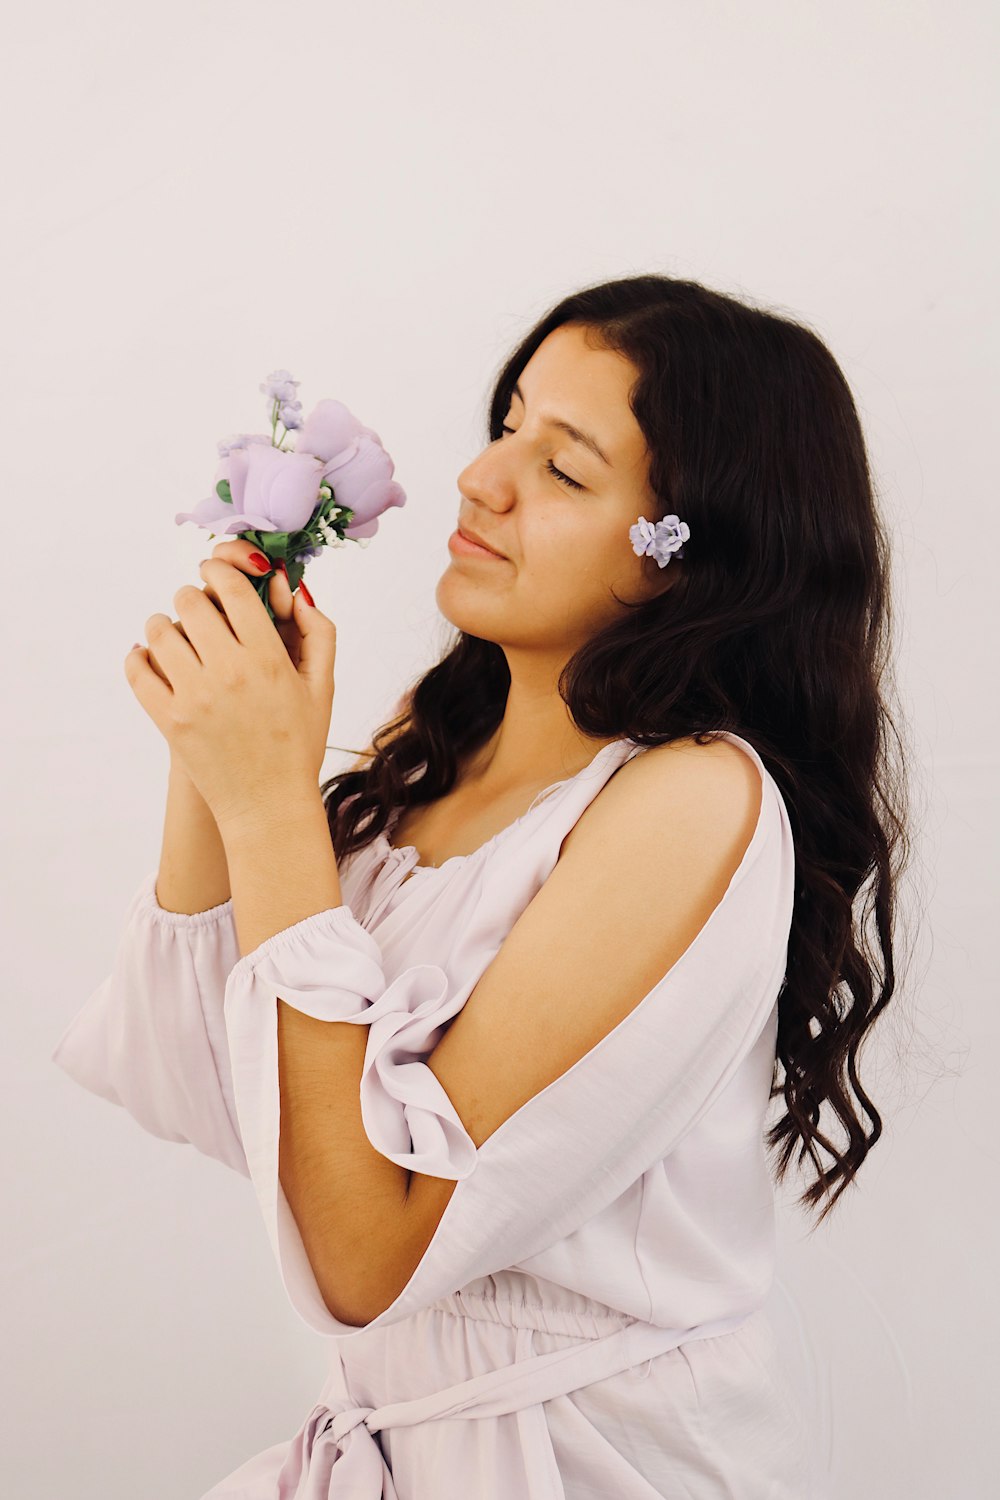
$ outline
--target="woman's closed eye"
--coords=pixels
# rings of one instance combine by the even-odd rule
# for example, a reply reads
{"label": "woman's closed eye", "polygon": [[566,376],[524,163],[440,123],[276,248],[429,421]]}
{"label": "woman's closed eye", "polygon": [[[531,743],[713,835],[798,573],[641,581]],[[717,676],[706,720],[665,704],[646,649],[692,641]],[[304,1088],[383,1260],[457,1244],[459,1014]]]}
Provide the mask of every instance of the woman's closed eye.
{"label": "woman's closed eye", "polygon": [[[567,485],[577,490],[581,490],[586,487],[559,471],[554,465],[551,460],[546,460],[546,469],[557,479]],[[512,433],[513,430],[506,426],[501,426],[501,433]]]}

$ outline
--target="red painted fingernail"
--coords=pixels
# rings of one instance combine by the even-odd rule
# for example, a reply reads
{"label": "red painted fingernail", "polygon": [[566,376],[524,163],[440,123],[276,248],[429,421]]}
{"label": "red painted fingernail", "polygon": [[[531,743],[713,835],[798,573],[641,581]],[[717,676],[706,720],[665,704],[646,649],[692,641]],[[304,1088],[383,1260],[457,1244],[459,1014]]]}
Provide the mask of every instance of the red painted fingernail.
{"label": "red painted fingernail", "polygon": [[308,605],[315,608],[315,602],[304,582],[302,579],[299,584],[299,590],[303,595]]}
{"label": "red painted fingernail", "polygon": [[275,563],[275,568],[283,573],[287,574],[287,569],[284,560],[278,559]]}
{"label": "red painted fingernail", "polygon": [[255,551],[249,555],[249,561],[259,568],[267,572],[271,571],[271,564],[268,558],[259,552]]}

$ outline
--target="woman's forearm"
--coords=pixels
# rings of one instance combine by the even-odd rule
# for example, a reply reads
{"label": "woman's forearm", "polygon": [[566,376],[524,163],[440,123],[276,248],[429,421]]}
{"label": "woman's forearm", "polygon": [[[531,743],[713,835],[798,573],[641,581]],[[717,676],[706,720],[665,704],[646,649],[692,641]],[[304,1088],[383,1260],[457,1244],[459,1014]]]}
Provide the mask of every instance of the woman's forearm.
{"label": "woman's forearm", "polygon": [[228,865],[224,846],[212,813],[188,775],[179,765],[171,760],[161,854],[155,889],[157,903],[168,912],[196,914],[229,900],[231,895]]}

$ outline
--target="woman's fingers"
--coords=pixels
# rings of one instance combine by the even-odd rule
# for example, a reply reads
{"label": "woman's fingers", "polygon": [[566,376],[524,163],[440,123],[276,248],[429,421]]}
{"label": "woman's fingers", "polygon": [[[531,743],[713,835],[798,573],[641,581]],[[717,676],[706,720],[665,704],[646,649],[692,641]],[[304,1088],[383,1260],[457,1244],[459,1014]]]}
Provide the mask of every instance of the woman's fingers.
{"label": "woman's fingers", "polygon": [[271,608],[275,615],[277,621],[287,622],[292,620],[294,609],[292,594],[286,573],[281,569],[276,568],[274,575],[270,580],[269,593]]}
{"label": "woman's fingers", "polygon": [[263,557],[264,555],[247,540],[238,538],[231,538],[217,544],[213,549],[212,555],[240,567],[249,574],[258,577],[264,576],[268,567],[259,566],[250,560],[252,556]]}
{"label": "woman's fingers", "polygon": [[[246,539],[234,538],[216,544],[211,555],[226,561],[239,568],[253,578],[267,577],[267,569],[258,564],[265,555]],[[275,568],[268,580],[268,599],[276,620],[291,621],[293,614],[293,600],[286,574],[279,568]]]}
{"label": "woman's fingers", "polygon": [[[286,572],[276,566],[268,579],[268,600],[276,628],[294,665],[299,666],[301,647],[301,635],[294,621],[294,603]],[[240,568],[250,577],[259,578],[267,576],[265,569],[253,561],[264,556],[254,545],[245,539],[231,538],[217,544],[211,554]],[[221,610],[213,593],[205,585],[205,590]]]}
{"label": "woman's fingers", "polygon": [[151,667],[156,674],[167,686],[172,687],[159,665],[154,655],[151,647],[147,646],[146,650],[147,658]]}
{"label": "woman's fingers", "polygon": [[[147,657],[149,664],[158,677],[172,690],[172,686],[159,664],[155,655],[153,646],[147,643],[145,647]],[[179,621],[173,621],[174,628],[190,643],[189,639]]]}
{"label": "woman's fingers", "polygon": [[[258,548],[245,539],[231,538],[217,544],[213,549],[211,556],[219,557],[244,571],[248,576],[256,579],[268,577],[268,595],[270,607],[275,617],[275,626],[294,664],[298,667],[301,645],[301,636],[294,622],[293,598],[286,574],[281,568],[274,568],[269,577],[266,566],[259,565],[259,559],[267,560]],[[170,687],[169,681],[156,660],[152,648],[147,645],[147,657],[155,673]],[[208,585],[203,585],[203,591],[225,618],[225,612],[218,598]],[[181,622],[174,619],[173,626],[190,646],[190,640]]]}

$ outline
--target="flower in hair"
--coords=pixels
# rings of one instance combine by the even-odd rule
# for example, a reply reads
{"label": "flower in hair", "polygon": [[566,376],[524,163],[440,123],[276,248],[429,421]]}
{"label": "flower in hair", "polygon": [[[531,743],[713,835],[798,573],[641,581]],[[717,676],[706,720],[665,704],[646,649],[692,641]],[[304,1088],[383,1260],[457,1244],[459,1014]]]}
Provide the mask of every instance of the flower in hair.
{"label": "flower in hair", "polygon": [[667,565],[673,555],[683,557],[683,543],[689,539],[690,533],[687,523],[680,521],[676,514],[670,514],[657,521],[654,525],[641,516],[628,532],[636,555],[654,557],[661,568]]}
{"label": "flower in hair", "polygon": [[[303,419],[297,388],[300,383],[285,369],[273,371],[259,387],[267,399],[271,434],[239,434],[220,441],[213,493],[198,503],[192,512],[175,514],[176,525],[190,521],[227,537],[235,535],[250,542],[274,563],[284,561],[291,590],[298,588],[306,561],[319,555],[325,546],[344,547],[350,540],[365,548],[378,529],[378,517],[389,508],[406,504],[405,490],[392,479],[394,464],[376,432],[360,423],[340,401],[325,398]],[[268,588],[271,574],[252,580],[272,619]],[[298,434],[293,448],[284,446],[291,432]],[[275,436],[279,420],[284,431],[280,443]]]}

